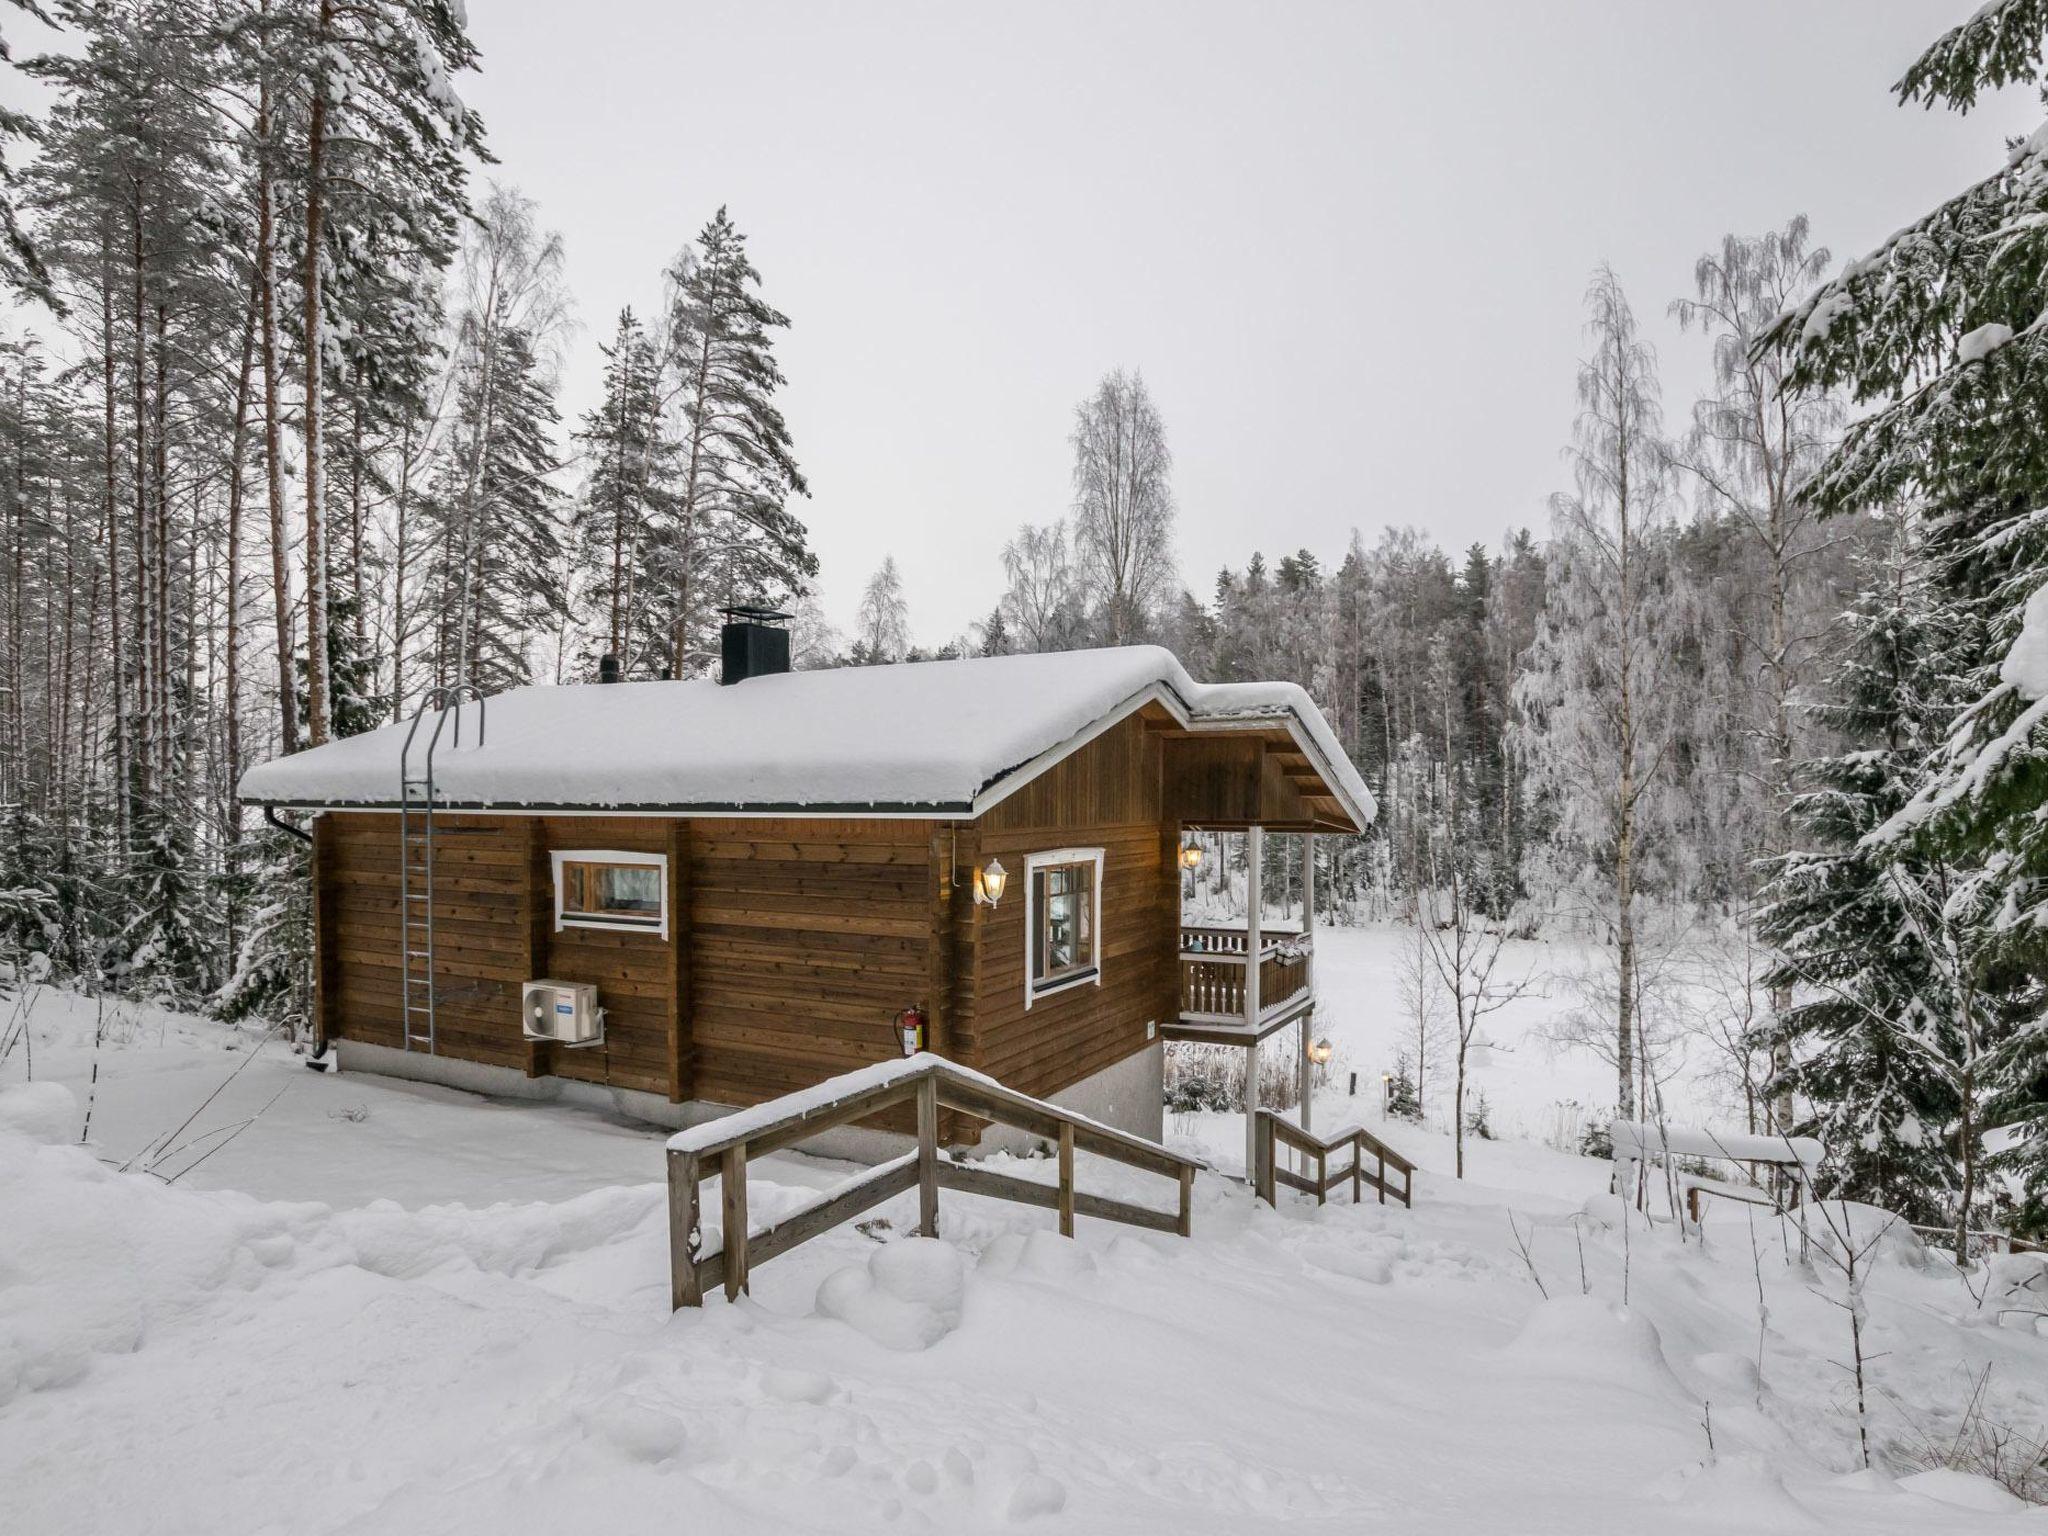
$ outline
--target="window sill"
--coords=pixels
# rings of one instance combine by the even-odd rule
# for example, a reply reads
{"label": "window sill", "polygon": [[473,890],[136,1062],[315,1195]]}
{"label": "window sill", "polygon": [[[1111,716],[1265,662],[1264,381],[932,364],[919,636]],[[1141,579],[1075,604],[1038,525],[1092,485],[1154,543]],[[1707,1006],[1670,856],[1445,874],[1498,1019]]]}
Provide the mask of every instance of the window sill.
{"label": "window sill", "polygon": [[566,929],[583,929],[644,934],[661,938],[666,938],[666,924],[659,919],[637,920],[621,918],[584,917],[562,914],[557,917],[556,924],[557,932]]}
{"label": "window sill", "polygon": [[1101,975],[1099,968],[1090,969],[1045,983],[1034,983],[1030,990],[1030,999],[1034,1003],[1048,997],[1082,986],[1093,984],[1100,985]]}

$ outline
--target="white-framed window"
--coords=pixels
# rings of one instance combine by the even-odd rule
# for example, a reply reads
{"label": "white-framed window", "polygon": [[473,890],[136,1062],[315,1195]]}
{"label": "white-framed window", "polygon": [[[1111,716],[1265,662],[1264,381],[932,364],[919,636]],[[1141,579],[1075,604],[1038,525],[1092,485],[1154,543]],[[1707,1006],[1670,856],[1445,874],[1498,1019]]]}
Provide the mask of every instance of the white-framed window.
{"label": "white-framed window", "polygon": [[1099,848],[1068,848],[1026,855],[1024,877],[1027,955],[1025,1004],[1074,987],[1101,983],[1101,901],[1104,851]]}
{"label": "white-framed window", "polygon": [[668,937],[668,860],[665,854],[610,850],[553,851],[556,929],[589,928],[652,933],[663,938]]}

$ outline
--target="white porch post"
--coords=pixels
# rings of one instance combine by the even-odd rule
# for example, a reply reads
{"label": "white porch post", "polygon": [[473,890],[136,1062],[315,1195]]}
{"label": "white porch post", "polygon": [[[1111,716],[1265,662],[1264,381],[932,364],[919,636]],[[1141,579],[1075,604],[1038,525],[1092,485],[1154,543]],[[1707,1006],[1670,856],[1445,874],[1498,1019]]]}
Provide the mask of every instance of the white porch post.
{"label": "white porch post", "polygon": [[1311,1001],[1301,1017],[1299,1075],[1300,1123],[1304,1132],[1311,1129],[1313,1073],[1308,1054],[1311,1027],[1314,1019],[1313,987],[1315,906],[1314,867],[1315,833],[1309,832],[1302,835],[1302,932],[1309,949],[1304,961],[1304,989]]}
{"label": "white porch post", "polygon": [[1263,828],[1254,824],[1246,833],[1247,880],[1246,885],[1247,914],[1244,1003],[1246,1025],[1251,1037],[1246,1046],[1245,1118],[1246,1176],[1249,1183],[1254,1177],[1256,1146],[1256,1113],[1258,1106],[1258,1079],[1257,1034],[1260,1012],[1260,953],[1261,949]]}

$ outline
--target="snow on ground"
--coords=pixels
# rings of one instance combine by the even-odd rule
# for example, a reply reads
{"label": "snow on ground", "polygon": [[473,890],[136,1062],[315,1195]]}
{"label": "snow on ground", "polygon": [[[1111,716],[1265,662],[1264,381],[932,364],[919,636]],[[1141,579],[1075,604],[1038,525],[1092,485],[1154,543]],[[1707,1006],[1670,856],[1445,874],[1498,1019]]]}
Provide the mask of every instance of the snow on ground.
{"label": "snow on ground", "polygon": [[[1527,983],[1522,995],[1481,1019],[1479,1033],[1488,1043],[1469,1060],[1468,1096],[1484,1093],[1496,1133],[1547,1140],[1567,1131],[1572,1145],[1585,1120],[1612,1114],[1616,1094],[1614,1070],[1584,1051],[1559,1051],[1545,1036],[1545,1025],[1577,1005],[1572,978],[1600,968],[1604,957],[1587,941],[1508,940],[1492,980],[1497,989]],[[1400,924],[1369,927],[1317,929],[1314,966],[1318,1000],[1315,1030],[1337,1046],[1327,1077],[1340,1090],[1355,1069],[1360,1099],[1377,1101],[1382,1073],[1395,1070],[1404,1051],[1413,1057],[1415,1026],[1410,1007],[1401,998],[1399,978],[1411,964],[1412,931]],[[1665,1085],[1668,1115],[1676,1123],[1708,1119],[1722,1108],[1723,1094],[1710,1078],[1717,1064],[1704,1042],[1686,1039],[1667,1044],[1665,1064],[1673,1079]],[[1454,1036],[1448,1024],[1448,1003],[1440,1003],[1447,1039],[1434,1046],[1424,1100],[1432,1123],[1450,1124]]]}
{"label": "snow on ground", "polygon": [[[2048,1340],[2028,1317],[1993,1322],[1948,1267],[1904,1245],[1877,1267],[1867,1301],[1880,1472],[1859,1471],[1845,1377],[1846,1317],[1822,1297],[1840,1284],[1762,1225],[1755,1260],[1745,1215],[1710,1221],[1705,1245],[1620,1224],[1600,1165],[1521,1140],[1479,1144],[1465,1184],[1448,1178],[1447,1138],[1407,1125],[1387,1129],[1421,1164],[1416,1208],[1254,1204],[1235,1183],[1202,1177],[1192,1242],[1082,1220],[1077,1241],[1057,1237],[1050,1213],[945,1194],[940,1242],[913,1240],[914,1195],[882,1208],[886,1228],[842,1228],[760,1268],[751,1299],[669,1315],[660,1133],[553,1106],[507,1105],[375,1078],[308,1073],[287,1051],[198,1021],[132,1009],[100,1056],[91,1145],[75,1145],[93,1063],[94,1004],[47,992],[35,1004],[35,1088],[18,1051],[0,1073],[0,1468],[9,1533],[327,1533],[682,1529],[724,1533],[1039,1530],[1521,1532],[2048,1531],[1985,1479],[1923,1471],[1910,1448],[1950,1433],[1980,1371],[1994,1415],[2033,1434],[2048,1418]],[[773,1201],[841,1178],[844,1166],[789,1155],[755,1165],[750,1190]],[[1165,1181],[1082,1158],[1082,1186],[1165,1205]],[[151,1174],[116,1170],[198,1111]],[[1758,1272],[1769,1309],[1759,1374]],[[1046,1159],[1016,1159],[1011,1170],[1050,1178]],[[262,1114],[200,1163],[222,1130]]]}

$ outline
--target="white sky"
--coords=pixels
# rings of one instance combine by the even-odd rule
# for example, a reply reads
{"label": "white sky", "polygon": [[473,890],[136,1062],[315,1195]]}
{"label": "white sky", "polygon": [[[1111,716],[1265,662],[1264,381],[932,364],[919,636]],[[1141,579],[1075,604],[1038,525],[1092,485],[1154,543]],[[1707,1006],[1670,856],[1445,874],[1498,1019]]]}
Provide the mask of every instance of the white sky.
{"label": "white sky", "polygon": [[862,582],[888,551],[902,563],[916,637],[935,644],[987,612],[999,591],[998,550],[1017,525],[1067,509],[1071,408],[1111,366],[1143,369],[1175,449],[1183,577],[1206,597],[1218,566],[1305,545],[1334,560],[1352,531],[1414,522],[1453,547],[1547,520],[1543,499],[1561,484],[1588,271],[1611,260],[1661,348],[1674,420],[1705,380],[1704,346],[1663,319],[1698,256],[1730,229],[1753,233],[1803,209],[1840,260],[1999,164],[2003,136],[2032,130],[2040,109],[2020,90],[1966,118],[1894,106],[1887,86],[1972,0],[1491,0],[1404,4],[829,4],[469,0],[484,67],[462,89],[485,116],[500,176],[538,199],[546,223],[564,232],[582,332],[568,351],[564,417],[588,407],[616,310],[655,304],[662,264],[725,201],[747,235],[769,299],[794,319],[780,349],[827,613],[849,626]]}

